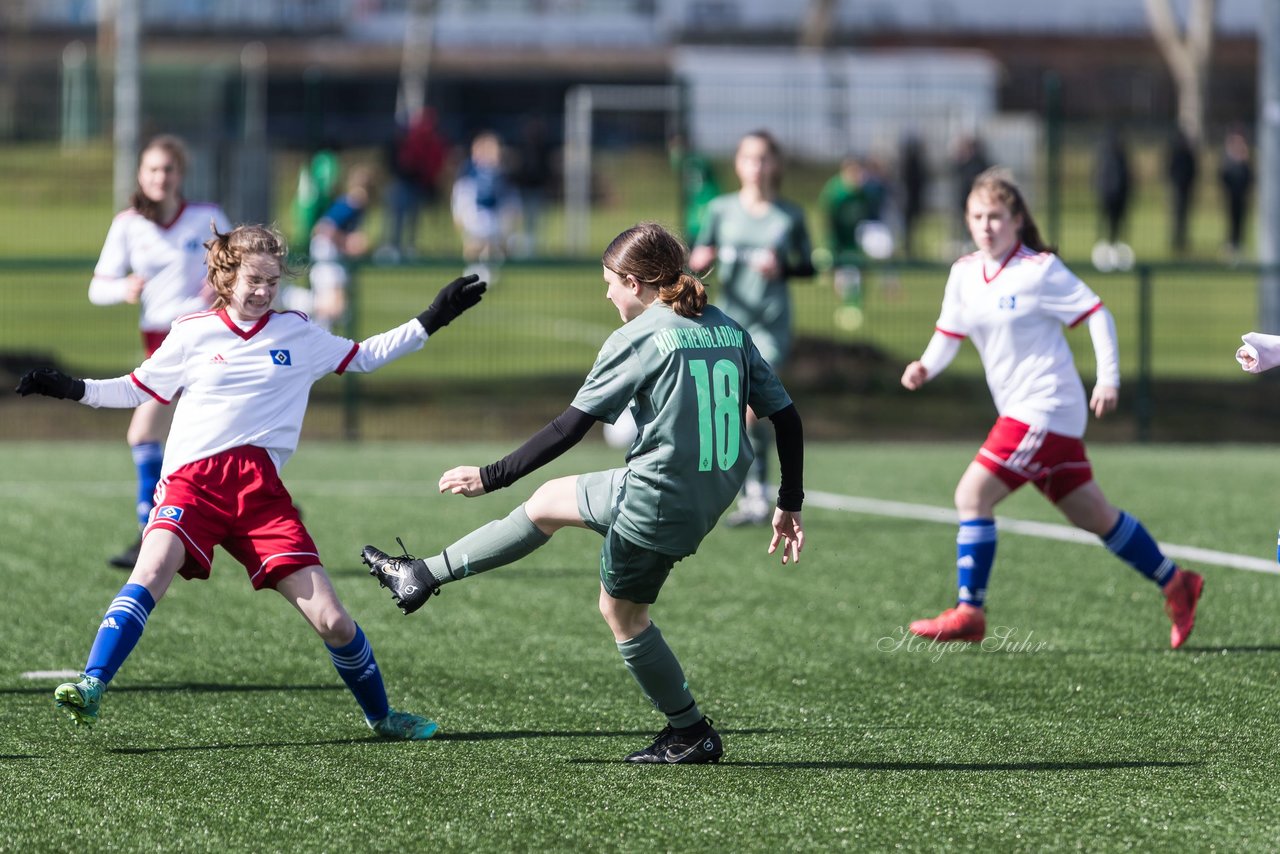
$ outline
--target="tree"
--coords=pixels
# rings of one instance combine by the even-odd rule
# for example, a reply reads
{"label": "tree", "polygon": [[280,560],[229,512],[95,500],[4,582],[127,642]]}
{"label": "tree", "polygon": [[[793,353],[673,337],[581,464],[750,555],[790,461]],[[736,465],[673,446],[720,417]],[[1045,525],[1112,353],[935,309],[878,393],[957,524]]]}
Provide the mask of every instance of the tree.
{"label": "tree", "polygon": [[1171,0],[1146,0],[1146,10],[1154,38],[1169,68],[1177,90],[1179,127],[1197,144],[1203,139],[1205,100],[1212,45],[1214,37],[1216,0],[1192,0],[1184,36]]}

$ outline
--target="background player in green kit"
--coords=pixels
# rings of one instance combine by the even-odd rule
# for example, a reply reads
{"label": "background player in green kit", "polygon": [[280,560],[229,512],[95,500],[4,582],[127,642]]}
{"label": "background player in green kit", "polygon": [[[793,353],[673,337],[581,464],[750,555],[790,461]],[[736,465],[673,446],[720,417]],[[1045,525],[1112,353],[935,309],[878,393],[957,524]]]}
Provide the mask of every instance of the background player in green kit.
{"label": "background player in green kit", "polygon": [[421,606],[441,585],[516,561],[544,544],[561,527],[589,528],[603,535],[599,608],[633,677],[669,723],[650,746],[625,757],[635,763],[703,763],[719,761],[723,744],[690,693],[680,665],[648,613],[673,565],[694,552],[738,492],[754,457],[744,426],[747,405],[773,422],[782,474],[768,553],[782,546],[782,564],[797,561],[805,540],[801,522],[803,454],[802,422],[785,389],[742,327],[707,301],[702,282],[683,271],[687,252],[680,240],[656,224],[642,223],[617,236],[602,255],[608,297],[625,322],[605,342],[588,377],[567,410],[508,457],[484,467],[462,466],[441,475],[439,490],[474,497],[507,486],[563,453],[582,439],[597,420],[611,423],[630,405],[639,430],[623,468],[550,480],[506,517],[474,531],[427,560],[392,556],[367,545],[362,558],[407,615]]}
{"label": "background player in green kit", "polygon": [[[812,247],[801,207],[778,197],[782,171],[780,148],[770,133],[759,129],[742,137],[735,155],[735,170],[742,186],[739,191],[719,196],[709,204],[689,262],[694,271],[703,272],[716,263],[721,286],[716,305],[748,331],[762,355],[775,371],[781,371],[790,352],[792,337],[792,310],[788,282],[789,278],[813,276]],[[756,465],[749,471],[739,506],[726,521],[728,525],[763,524],[769,521],[769,505],[764,489],[766,430],[758,421],[754,409],[748,413],[747,427],[756,452]]]}

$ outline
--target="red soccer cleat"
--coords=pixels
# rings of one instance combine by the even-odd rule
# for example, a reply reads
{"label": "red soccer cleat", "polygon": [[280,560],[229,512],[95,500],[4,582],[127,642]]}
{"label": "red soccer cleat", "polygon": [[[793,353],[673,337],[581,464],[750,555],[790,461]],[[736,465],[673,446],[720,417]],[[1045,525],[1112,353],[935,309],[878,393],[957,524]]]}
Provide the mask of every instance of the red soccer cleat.
{"label": "red soccer cleat", "polygon": [[915,635],[942,641],[980,642],[985,634],[985,615],[982,609],[966,604],[961,604],[946,610],[936,618],[913,621],[908,630]]}
{"label": "red soccer cleat", "polygon": [[1204,586],[1204,579],[1200,574],[1178,568],[1173,578],[1163,590],[1166,599],[1165,609],[1172,622],[1170,641],[1172,648],[1179,648],[1190,635],[1194,627],[1197,605]]}

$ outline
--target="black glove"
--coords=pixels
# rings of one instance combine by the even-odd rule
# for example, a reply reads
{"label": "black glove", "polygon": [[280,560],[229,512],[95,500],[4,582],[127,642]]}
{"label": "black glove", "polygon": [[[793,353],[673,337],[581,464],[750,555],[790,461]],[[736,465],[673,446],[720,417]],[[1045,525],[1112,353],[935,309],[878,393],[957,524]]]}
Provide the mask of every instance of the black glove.
{"label": "black glove", "polygon": [[15,391],[22,396],[38,394],[59,399],[81,400],[85,393],[85,384],[83,380],[73,378],[53,368],[42,368],[29,371],[21,377]]}
{"label": "black glove", "polygon": [[478,275],[474,274],[457,278],[440,290],[430,306],[417,317],[428,335],[432,335],[439,329],[447,325],[465,311],[479,303],[487,287],[487,282],[481,281]]}

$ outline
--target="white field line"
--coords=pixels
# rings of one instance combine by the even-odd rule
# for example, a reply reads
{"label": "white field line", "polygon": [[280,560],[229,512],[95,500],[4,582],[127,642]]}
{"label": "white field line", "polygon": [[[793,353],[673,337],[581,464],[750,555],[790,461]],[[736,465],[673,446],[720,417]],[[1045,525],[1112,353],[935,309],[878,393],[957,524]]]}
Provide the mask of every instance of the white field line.
{"label": "white field line", "polygon": [[[809,505],[839,511],[956,525],[955,509],[934,506],[806,490],[806,501]],[[435,486],[419,481],[353,481],[298,478],[287,481],[292,491],[298,495],[312,494],[409,498],[436,494]],[[125,481],[38,481],[0,483],[0,501],[46,496],[50,491],[83,497],[128,496],[135,485]],[[1160,547],[1170,557],[1200,564],[1206,564],[1280,575],[1280,564],[1268,559],[1190,546],[1161,542]],[[1067,525],[997,517],[999,531],[1100,547],[1102,542],[1092,534]]]}
{"label": "white field line", "polygon": [[[806,504],[840,511],[942,523],[952,525],[958,524],[954,509],[924,505],[806,490]],[[1280,574],[1280,565],[1273,561],[1256,557],[1175,544],[1160,543],[1161,550],[1170,557],[1195,563],[1215,565],[1265,573]],[[997,527],[999,531],[1082,544],[1101,546],[1101,540],[1088,532],[1066,525],[997,517]]]}

